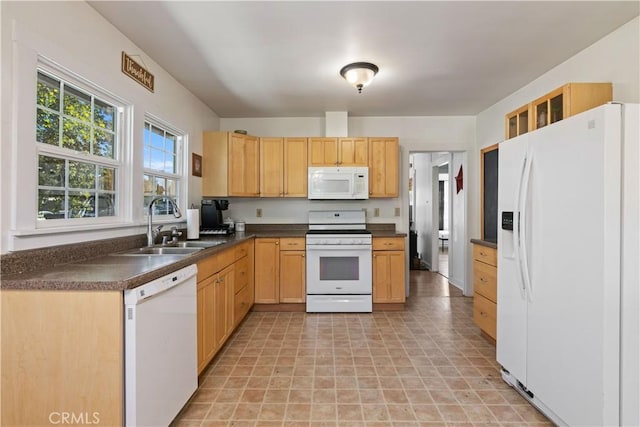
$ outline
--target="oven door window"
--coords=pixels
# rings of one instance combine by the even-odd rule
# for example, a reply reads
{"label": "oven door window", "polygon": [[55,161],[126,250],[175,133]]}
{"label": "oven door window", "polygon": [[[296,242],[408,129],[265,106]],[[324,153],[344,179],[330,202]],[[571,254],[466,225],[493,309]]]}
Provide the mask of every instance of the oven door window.
{"label": "oven door window", "polygon": [[359,257],[355,256],[321,256],[319,259],[319,281],[358,281],[360,277]]}
{"label": "oven door window", "polygon": [[370,246],[366,249],[356,248],[339,248],[333,247],[329,249],[314,249],[307,248],[307,269],[306,273],[307,281],[306,285],[308,294],[371,294],[372,256]]}

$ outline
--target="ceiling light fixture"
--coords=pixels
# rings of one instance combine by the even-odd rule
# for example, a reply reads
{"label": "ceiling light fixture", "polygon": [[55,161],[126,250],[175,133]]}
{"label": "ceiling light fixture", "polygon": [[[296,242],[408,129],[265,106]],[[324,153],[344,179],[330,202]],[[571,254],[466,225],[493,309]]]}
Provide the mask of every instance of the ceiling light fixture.
{"label": "ceiling light fixture", "polygon": [[345,66],[340,70],[340,74],[351,85],[358,89],[358,93],[362,93],[362,88],[370,84],[376,74],[378,73],[379,69],[376,65],[366,62],[355,62],[357,63],[352,63]]}

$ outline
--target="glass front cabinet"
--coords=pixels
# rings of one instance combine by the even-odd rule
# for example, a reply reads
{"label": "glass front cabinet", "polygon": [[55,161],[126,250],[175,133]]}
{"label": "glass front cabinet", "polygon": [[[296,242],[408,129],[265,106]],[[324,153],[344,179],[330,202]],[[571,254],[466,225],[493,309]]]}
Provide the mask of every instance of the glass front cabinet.
{"label": "glass front cabinet", "polygon": [[505,137],[508,139],[554,123],[563,119],[611,101],[612,97],[612,83],[568,83],[550,92],[528,104],[506,115],[506,122]]}

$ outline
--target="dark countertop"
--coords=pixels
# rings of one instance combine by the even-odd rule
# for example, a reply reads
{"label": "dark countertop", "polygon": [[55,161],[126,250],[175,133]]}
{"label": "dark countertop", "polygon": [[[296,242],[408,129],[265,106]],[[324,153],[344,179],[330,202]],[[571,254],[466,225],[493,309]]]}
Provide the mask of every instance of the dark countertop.
{"label": "dark countertop", "polygon": [[[144,246],[140,236],[86,243],[75,246],[71,245],[13,253],[2,257],[6,263],[0,282],[1,289],[36,290],[78,290],[121,291],[142,285],[232,247],[251,238],[305,238],[307,225],[293,224],[285,229],[275,226],[250,228],[245,233],[236,233],[230,236],[210,235],[201,235],[199,240],[225,240],[224,244],[200,250],[189,255],[124,255],[122,252]],[[406,237],[406,233],[399,233],[389,227],[371,226],[372,237]],[[88,258],[81,258],[83,252],[93,254]]]}
{"label": "dark countertop", "polygon": [[497,243],[496,241],[488,240],[475,239],[471,239],[471,243],[476,244],[487,247],[497,249]]}
{"label": "dark countertop", "polygon": [[218,253],[254,237],[254,234],[242,233],[237,233],[231,236],[224,236],[206,237],[200,240],[226,240],[225,244],[203,249],[187,256],[175,255],[140,255],[130,256],[117,252],[87,260],[68,263],[41,270],[18,274],[2,276],[2,289],[43,290],[80,290],[121,291],[139,286]]}

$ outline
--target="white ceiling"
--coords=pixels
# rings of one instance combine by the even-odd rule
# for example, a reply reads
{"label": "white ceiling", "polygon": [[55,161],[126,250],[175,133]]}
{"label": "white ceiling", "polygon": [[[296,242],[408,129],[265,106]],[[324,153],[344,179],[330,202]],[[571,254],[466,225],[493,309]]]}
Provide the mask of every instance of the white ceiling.
{"label": "white ceiling", "polygon": [[[325,111],[347,111],[350,116],[475,115],[632,19],[639,14],[639,1],[495,2],[471,1],[362,1],[232,2],[196,1],[89,1],[94,8],[221,117],[283,117],[324,116]],[[341,66],[358,61],[374,62],[381,70],[374,80],[360,95],[338,74]]]}

